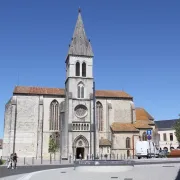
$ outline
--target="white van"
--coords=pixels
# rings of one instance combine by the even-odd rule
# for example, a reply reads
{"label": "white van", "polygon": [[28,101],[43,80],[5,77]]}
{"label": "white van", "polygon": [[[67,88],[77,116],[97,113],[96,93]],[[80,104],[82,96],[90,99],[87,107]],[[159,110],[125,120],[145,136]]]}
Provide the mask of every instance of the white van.
{"label": "white van", "polygon": [[137,141],[136,144],[136,155],[138,158],[139,159],[143,157],[148,157],[146,158],[154,157],[158,157],[159,153],[158,149],[156,148],[154,142],[150,141]]}

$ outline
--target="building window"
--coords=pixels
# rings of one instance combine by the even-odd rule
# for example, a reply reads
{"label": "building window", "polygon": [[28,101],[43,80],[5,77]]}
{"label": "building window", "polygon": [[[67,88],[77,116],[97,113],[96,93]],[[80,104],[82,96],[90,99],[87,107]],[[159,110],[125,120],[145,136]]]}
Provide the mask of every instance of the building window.
{"label": "building window", "polygon": [[81,89],[81,98],[84,98],[84,86],[82,86]]}
{"label": "building window", "polygon": [[76,76],[80,76],[80,64],[81,63],[77,62],[75,68]]}
{"label": "building window", "polygon": [[81,83],[78,84],[78,88],[77,97],[80,98],[84,98],[84,85]]}
{"label": "building window", "polygon": [[84,86],[81,82],[80,84],[79,82],[78,86],[77,90],[78,88],[77,97],[80,98],[84,98]]}
{"label": "building window", "polygon": [[163,141],[167,141],[166,133],[163,133]]}
{"label": "building window", "polygon": [[143,132],[142,137],[142,141],[147,141],[147,136],[146,132]]}
{"label": "building window", "polygon": [[82,76],[85,77],[86,77],[86,64],[87,63],[83,62],[82,67]]}
{"label": "building window", "polygon": [[130,138],[128,136],[126,139],[126,148],[130,148]]}
{"label": "building window", "polygon": [[170,133],[170,141],[173,141],[173,133]]}
{"label": "building window", "polygon": [[96,118],[98,123],[98,127],[99,131],[103,131],[103,107],[101,103],[99,102],[97,102],[96,105]]}
{"label": "building window", "polygon": [[58,101],[54,100],[53,100],[50,105],[50,125],[49,130],[55,130],[53,131],[59,130],[59,105]]}

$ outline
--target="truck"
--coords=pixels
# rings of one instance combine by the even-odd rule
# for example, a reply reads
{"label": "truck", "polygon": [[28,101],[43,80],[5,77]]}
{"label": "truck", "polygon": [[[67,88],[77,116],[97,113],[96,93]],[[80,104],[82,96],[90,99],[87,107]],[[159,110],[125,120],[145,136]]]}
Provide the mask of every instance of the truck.
{"label": "truck", "polygon": [[136,151],[136,157],[137,155],[138,159],[141,159],[143,157],[149,158],[154,157],[158,157],[159,155],[159,151],[157,147],[155,146],[154,142],[150,141],[138,141],[137,140],[135,149]]}

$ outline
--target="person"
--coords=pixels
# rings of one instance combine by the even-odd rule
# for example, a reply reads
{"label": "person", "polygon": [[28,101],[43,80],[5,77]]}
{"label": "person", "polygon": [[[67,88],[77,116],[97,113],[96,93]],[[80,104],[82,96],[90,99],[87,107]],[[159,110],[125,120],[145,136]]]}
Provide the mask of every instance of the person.
{"label": "person", "polygon": [[79,157],[82,161],[82,157],[80,152]]}
{"label": "person", "polygon": [[13,155],[12,153],[8,159],[8,164],[7,168],[9,169],[12,168],[13,156]]}
{"label": "person", "polygon": [[15,152],[13,155],[13,169],[16,169],[17,167],[17,154]]}

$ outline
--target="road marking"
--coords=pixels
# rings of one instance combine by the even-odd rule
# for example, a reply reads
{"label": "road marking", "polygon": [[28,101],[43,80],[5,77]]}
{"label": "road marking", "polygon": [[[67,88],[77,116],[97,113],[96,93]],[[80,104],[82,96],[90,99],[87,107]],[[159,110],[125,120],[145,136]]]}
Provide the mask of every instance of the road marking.
{"label": "road marking", "polygon": [[[34,176],[35,174],[39,174],[39,173],[46,172],[46,171],[54,171],[54,170],[59,170],[59,168],[56,168],[56,169],[41,170],[41,171],[36,171],[36,172],[34,172],[27,174],[17,179],[17,180],[29,180],[32,176]],[[61,170],[63,169],[65,169],[65,168],[62,168],[62,169],[60,168]],[[67,168],[66,168],[67,169]]]}

